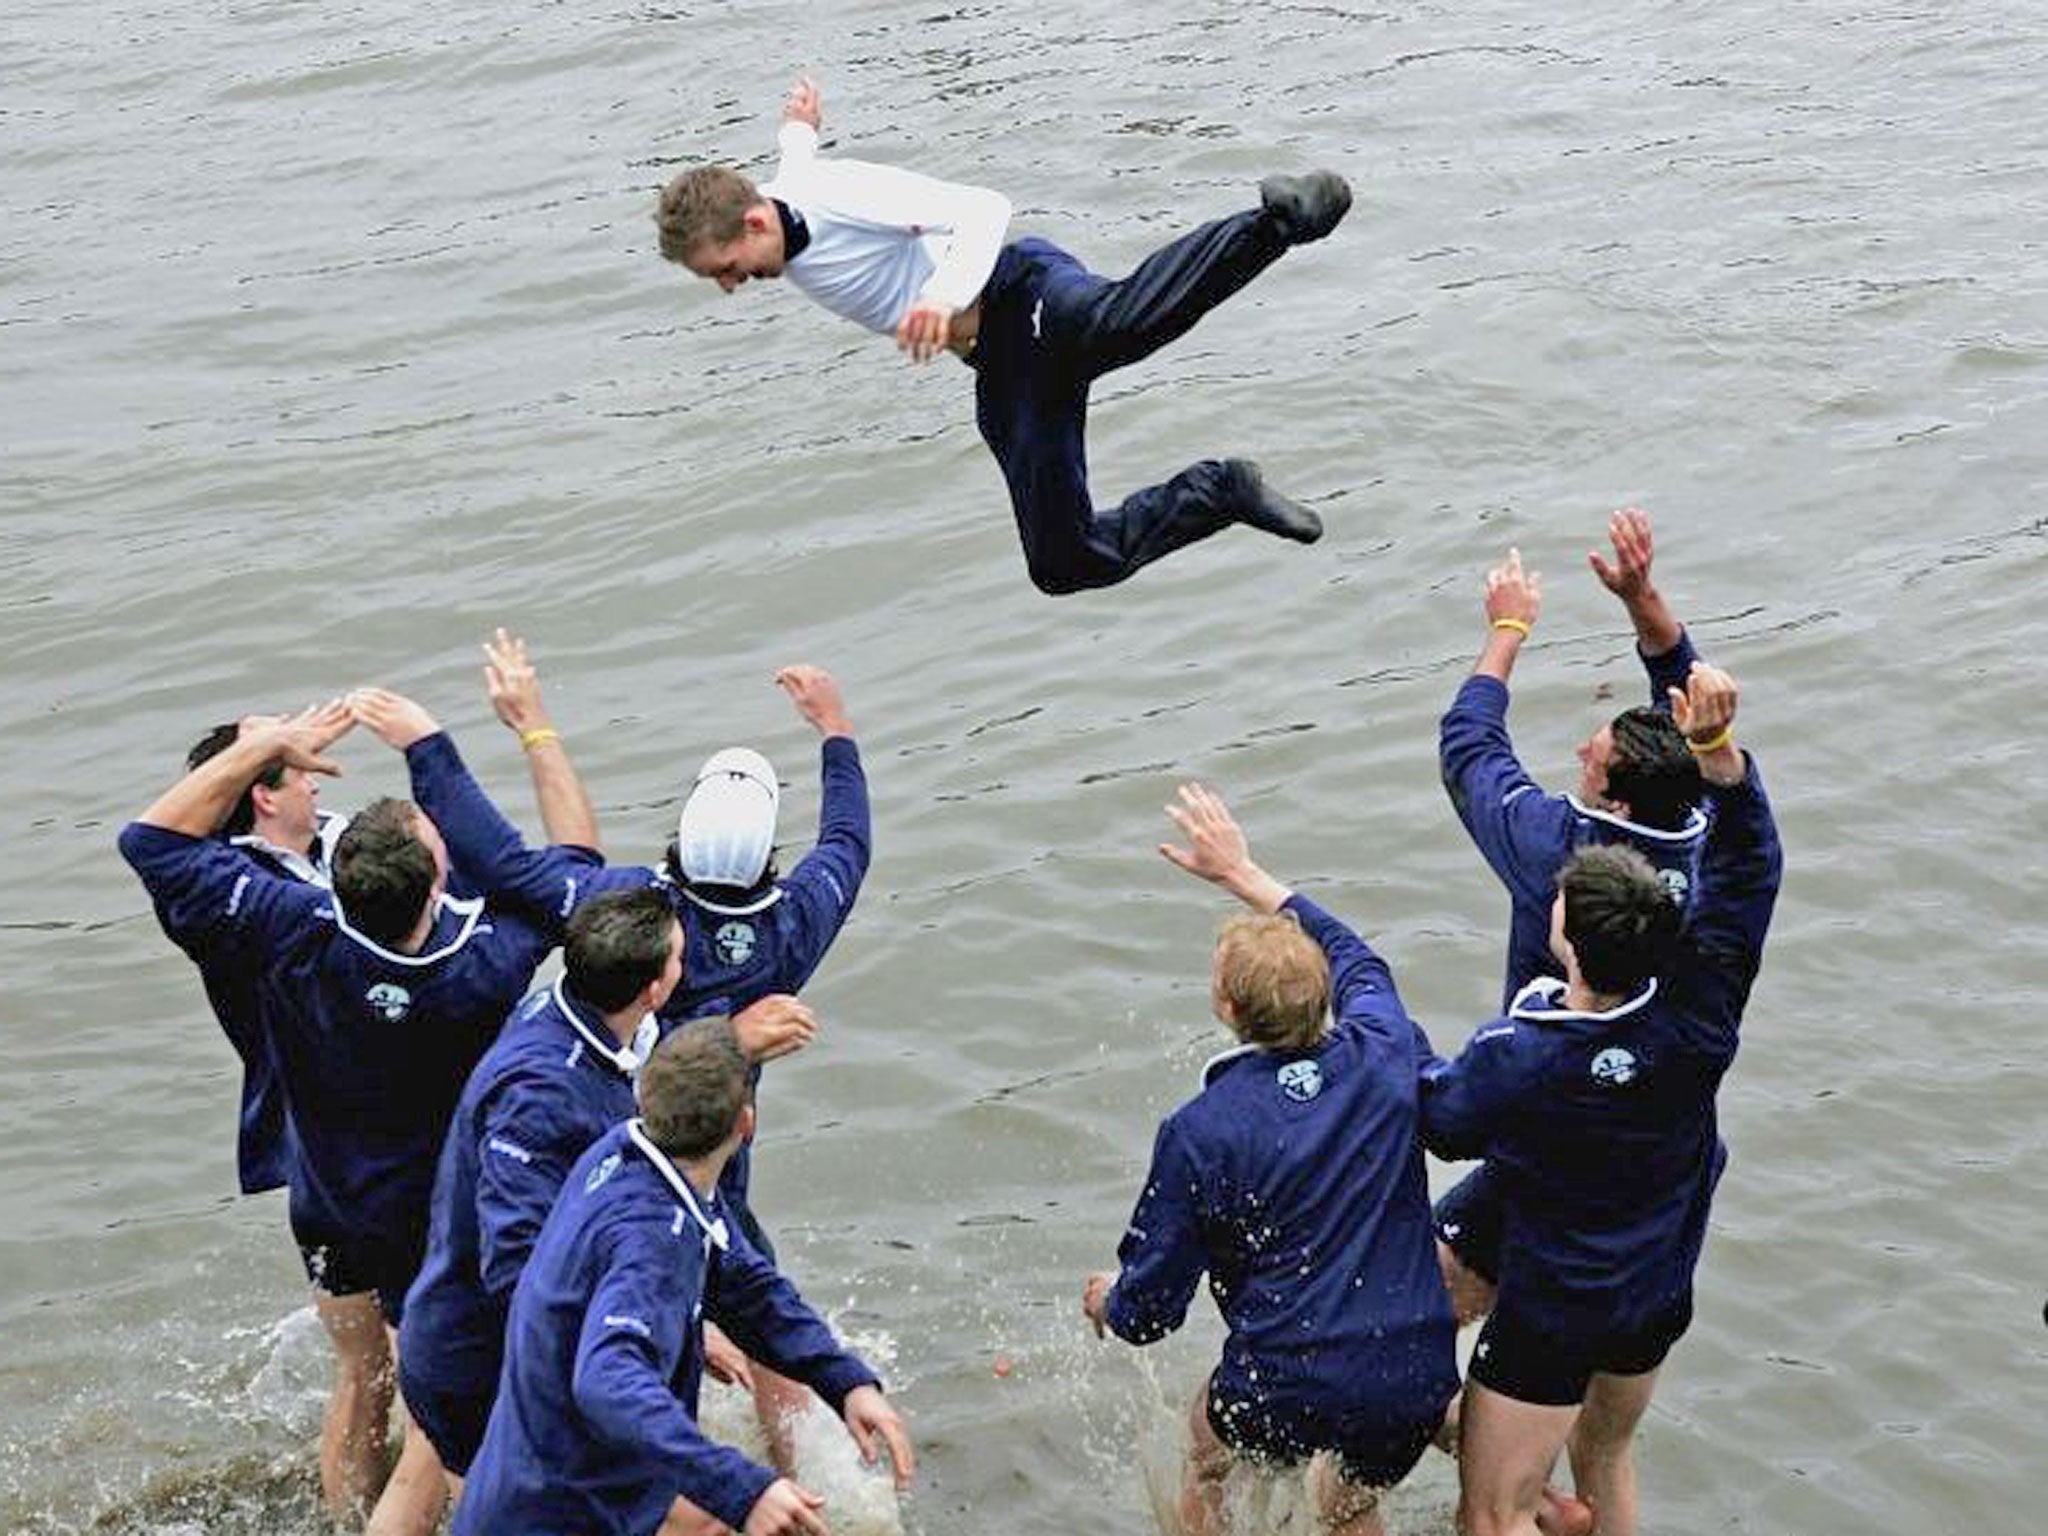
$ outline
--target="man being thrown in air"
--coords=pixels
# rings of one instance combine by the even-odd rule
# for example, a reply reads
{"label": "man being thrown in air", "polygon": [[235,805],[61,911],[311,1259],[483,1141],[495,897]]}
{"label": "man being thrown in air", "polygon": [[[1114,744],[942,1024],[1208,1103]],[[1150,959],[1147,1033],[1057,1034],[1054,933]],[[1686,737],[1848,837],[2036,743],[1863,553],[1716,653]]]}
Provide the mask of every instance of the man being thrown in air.
{"label": "man being thrown in air", "polygon": [[1268,488],[1257,465],[1244,458],[1202,461],[1102,512],[1088,491],[1084,436],[1089,389],[1094,378],[1140,360],[1180,336],[1289,249],[1327,236],[1350,208],[1350,187],[1331,171],[1266,178],[1259,207],[1205,224],[1154,252],[1123,280],[1105,280],[1048,240],[1029,238],[1004,243],[1011,207],[1000,194],[877,164],[817,157],[820,104],[816,87],[800,79],[784,103],[778,176],[761,188],[729,167],[705,166],[678,175],[662,192],[657,213],[662,255],[731,292],[752,278],[786,277],[825,308],[896,340],[919,363],[951,349],[976,370],[977,424],[1007,481],[1031,579],[1054,595],[1117,584],[1148,563],[1238,522],[1306,544],[1321,537],[1318,515]]}

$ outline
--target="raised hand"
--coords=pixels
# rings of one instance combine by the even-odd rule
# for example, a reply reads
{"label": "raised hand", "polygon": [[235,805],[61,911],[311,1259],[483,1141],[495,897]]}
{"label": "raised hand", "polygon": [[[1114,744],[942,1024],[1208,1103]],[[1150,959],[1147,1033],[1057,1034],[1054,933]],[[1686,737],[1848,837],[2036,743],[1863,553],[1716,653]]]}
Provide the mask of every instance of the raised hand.
{"label": "raised hand", "polygon": [[815,83],[807,76],[799,76],[784,97],[781,115],[784,122],[803,122],[815,130],[821,128],[822,112],[821,95]]}
{"label": "raised hand", "polygon": [[346,698],[338,697],[326,703],[310,707],[294,715],[278,717],[242,732],[260,737],[273,747],[274,755],[290,767],[329,776],[340,776],[342,768],[320,754],[355,727]]}
{"label": "raised hand", "polygon": [[842,1415],[865,1463],[872,1467],[877,1463],[877,1440],[887,1450],[894,1472],[895,1485],[899,1491],[909,1488],[915,1469],[915,1451],[903,1419],[879,1389],[872,1385],[864,1385],[847,1394],[842,1410]]}
{"label": "raised hand", "polygon": [[483,648],[486,659],[485,675],[489,696],[497,717],[511,730],[523,736],[530,731],[548,728],[548,718],[542,702],[537,674],[529,659],[525,642],[500,626]]}
{"label": "raised hand", "polygon": [[364,687],[354,690],[347,698],[347,709],[354,723],[364,726],[395,750],[403,752],[418,741],[438,731],[439,726],[423,707],[407,697],[382,688]]}
{"label": "raised hand", "polygon": [[1535,571],[1525,571],[1518,549],[1511,548],[1505,561],[1488,572],[1485,582],[1484,611],[1490,627],[1514,627],[1525,633],[1535,625],[1541,609],[1541,578]]}
{"label": "raised hand", "polygon": [[815,1017],[809,1008],[791,994],[773,994],[755,1002],[733,1016],[731,1022],[737,1041],[751,1062],[764,1062],[794,1053],[809,1045],[815,1038],[818,1027]]}
{"label": "raised hand", "polygon": [[782,667],[775,675],[774,681],[788,696],[800,715],[824,736],[853,735],[853,727],[846,713],[840,687],[830,673],[819,667],[803,664]]}
{"label": "raised hand", "polygon": [[1181,869],[1213,883],[1224,884],[1250,863],[1247,838],[1221,799],[1202,785],[1190,783],[1179,788],[1179,804],[1169,804],[1164,810],[1191,844],[1186,849],[1166,842],[1158,846],[1161,854]]}
{"label": "raised hand", "polygon": [[1732,728],[1738,705],[1738,687],[1728,672],[1703,662],[1694,662],[1684,690],[1670,688],[1673,718],[1697,757],[1702,776],[1709,782],[1726,786],[1740,782],[1747,772],[1741,752],[1734,744]]}
{"label": "raised hand", "polygon": [[1630,507],[1611,513],[1608,532],[1614,555],[1612,565],[1596,550],[1588,553],[1589,563],[1597,577],[1607,589],[1626,604],[1638,604],[1652,589],[1651,574],[1654,551],[1650,516],[1640,508]]}

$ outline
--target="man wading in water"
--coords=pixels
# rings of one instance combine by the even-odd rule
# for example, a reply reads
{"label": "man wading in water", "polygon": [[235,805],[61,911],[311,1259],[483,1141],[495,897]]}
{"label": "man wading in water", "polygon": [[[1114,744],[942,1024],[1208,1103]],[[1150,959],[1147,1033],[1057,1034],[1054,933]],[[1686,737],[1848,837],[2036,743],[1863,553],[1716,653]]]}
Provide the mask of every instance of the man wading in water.
{"label": "man wading in water", "polygon": [[1104,280],[1048,240],[1029,238],[1004,243],[1011,205],[995,192],[857,160],[817,158],[820,96],[809,80],[799,80],[784,102],[778,176],[762,188],[728,167],[700,167],[677,176],[662,192],[656,217],[662,254],[730,293],[752,278],[786,277],[819,304],[878,333],[889,334],[918,363],[951,349],[976,370],[977,424],[1007,481],[1031,579],[1052,595],[1117,584],[1148,563],[1238,522],[1306,544],[1322,536],[1320,517],[1269,488],[1250,459],[1204,460],[1102,512],[1095,509],[1088,490],[1084,435],[1089,389],[1096,377],[1140,360],[1180,336],[1289,249],[1327,236],[1350,208],[1350,187],[1331,171],[1265,179],[1259,207],[1211,222],[1157,250],[1123,280]]}

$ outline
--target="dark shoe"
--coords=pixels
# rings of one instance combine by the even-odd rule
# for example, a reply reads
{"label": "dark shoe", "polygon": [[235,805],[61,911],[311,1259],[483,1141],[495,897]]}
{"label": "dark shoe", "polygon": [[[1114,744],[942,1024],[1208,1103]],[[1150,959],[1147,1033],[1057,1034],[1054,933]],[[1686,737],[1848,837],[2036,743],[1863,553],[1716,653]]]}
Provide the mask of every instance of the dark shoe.
{"label": "dark shoe", "polygon": [[1272,490],[1266,483],[1259,465],[1250,460],[1237,459],[1226,461],[1239,477],[1244,503],[1237,513],[1237,520],[1248,526],[1305,544],[1312,544],[1322,537],[1323,525],[1318,513]]}
{"label": "dark shoe", "polygon": [[1263,208],[1272,215],[1288,244],[1302,244],[1319,240],[1331,232],[1350,209],[1352,198],[1348,182],[1332,171],[1316,171],[1298,176],[1270,175],[1259,184]]}

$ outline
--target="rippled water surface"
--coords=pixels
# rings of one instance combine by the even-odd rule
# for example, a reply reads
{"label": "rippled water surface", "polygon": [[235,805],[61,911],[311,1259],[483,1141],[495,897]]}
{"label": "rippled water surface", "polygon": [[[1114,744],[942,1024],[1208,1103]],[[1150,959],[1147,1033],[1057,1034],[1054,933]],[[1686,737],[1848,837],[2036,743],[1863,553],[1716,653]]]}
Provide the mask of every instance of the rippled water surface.
{"label": "rippled water surface", "polygon": [[[1159,1116],[1188,1094],[1206,1050],[1205,953],[1220,905],[1153,855],[1170,786],[1198,774],[1232,797],[1263,859],[1374,935],[1442,1047],[1482,1017],[1494,992],[1506,910],[1436,785],[1433,723],[1479,643],[1478,576],[1511,543],[1548,575],[1544,621],[1517,677],[1519,743],[1541,778],[1566,782],[1574,743],[1639,684],[1618,612],[1583,567],[1609,507],[1637,498],[1656,512],[1663,583],[1703,645],[1744,679],[1746,728],[1780,803],[1791,874],[1722,1115],[1732,1149],[1691,1332],[1640,1439],[1650,1528],[1660,1532],[2035,1531],[2048,1397],[2041,926],[2048,364],[2043,14],[2036,4],[1120,5],[61,5],[15,0],[0,48],[0,654],[0,939],[9,1066],[0,1095],[0,1529],[311,1533],[309,1457],[323,1369],[280,1199],[231,1196],[232,1058],[111,843],[208,722],[377,679],[418,693],[531,828],[518,749],[488,716],[475,642],[501,621],[529,635],[617,857],[657,852],[686,773],[713,746],[753,740],[782,765],[792,840],[815,812],[811,741],[768,682],[775,664],[810,659],[843,678],[871,766],[879,855],[857,917],[815,986],[825,1037],[769,1076],[759,1200],[800,1282],[849,1329],[883,1344],[928,1456],[909,1530],[1144,1531],[1171,1476],[1171,1424],[1217,1338],[1207,1302],[1182,1340],[1143,1355],[1084,1336],[1076,1294],[1110,1258]],[[780,89],[800,66],[823,79],[831,147],[1004,188],[1029,229],[1115,271],[1188,223],[1247,204],[1260,174],[1329,163],[1354,178],[1358,209],[1333,240],[1293,255],[1179,345],[1099,390],[1091,440],[1101,489],[1118,494],[1208,454],[1253,453],[1331,525],[1312,551],[1233,532],[1109,592],[1051,602],[1030,589],[957,365],[922,370],[772,283],[724,299],[655,259],[650,189],[692,157],[768,163]],[[1392,1506],[1398,1532],[1448,1532],[1451,1469],[1433,1458]],[[352,740],[334,804],[398,785],[388,754]]]}

